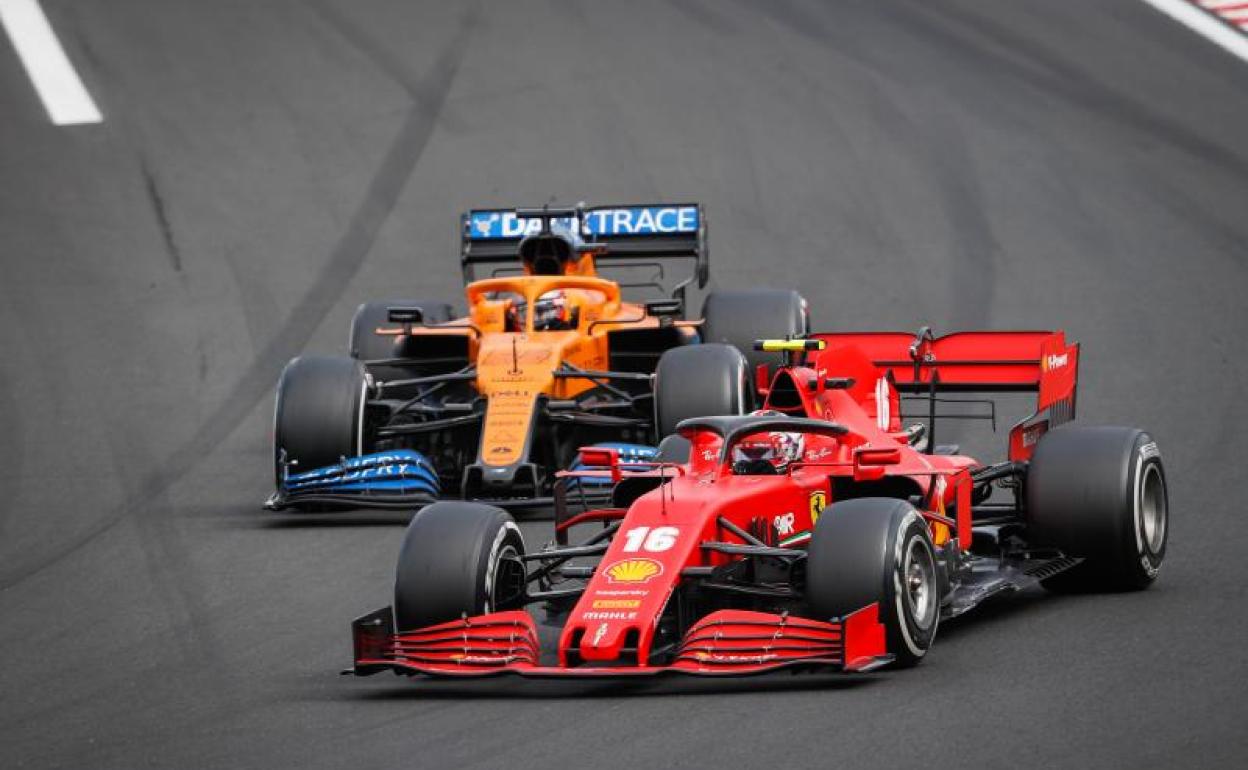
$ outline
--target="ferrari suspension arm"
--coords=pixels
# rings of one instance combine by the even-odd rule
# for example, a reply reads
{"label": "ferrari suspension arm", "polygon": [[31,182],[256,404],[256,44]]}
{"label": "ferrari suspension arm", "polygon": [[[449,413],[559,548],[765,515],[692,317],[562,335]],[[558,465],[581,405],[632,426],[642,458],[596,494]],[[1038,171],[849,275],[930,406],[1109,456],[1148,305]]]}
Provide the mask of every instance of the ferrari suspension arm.
{"label": "ferrari suspension arm", "polygon": [[609,544],[603,541],[609,540],[619,528],[621,522],[617,521],[597,533],[580,546],[556,549],[525,556],[526,561],[534,558],[543,561],[542,565],[528,575],[527,582],[531,582],[545,577],[569,559],[580,556],[597,555],[605,552]]}
{"label": "ferrari suspension arm", "polygon": [[562,548],[522,555],[518,557],[523,561],[545,561],[553,559],[558,559],[562,560],[584,556],[603,554],[607,550],[609,543],[597,543],[592,545],[585,545]]}
{"label": "ferrari suspension arm", "polygon": [[794,599],[799,598],[803,595],[787,588],[716,582],[709,581],[698,584],[699,589],[718,591],[753,596],[782,599]]}
{"label": "ferrari suspension arm", "polygon": [[979,468],[971,472],[972,481],[976,484],[987,483],[1002,478],[1024,475],[1027,469],[1028,462],[1021,462],[1008,461]]}
{"label": "ferrari suspension arm", "polygon": [[718,517],[717,521],[719,526],[727,530],[752,546],[760,548],[770,548],[764,542],[722,517]]}
{"label": "ferrari suspension arm", "polygon": [[699,545],[703,549],[731,555],[739,555],[753,557],[770,557],[786,559],[802,559],[806,557],[806,551],[795,549],[748,545],[714,541],[705,541]]}

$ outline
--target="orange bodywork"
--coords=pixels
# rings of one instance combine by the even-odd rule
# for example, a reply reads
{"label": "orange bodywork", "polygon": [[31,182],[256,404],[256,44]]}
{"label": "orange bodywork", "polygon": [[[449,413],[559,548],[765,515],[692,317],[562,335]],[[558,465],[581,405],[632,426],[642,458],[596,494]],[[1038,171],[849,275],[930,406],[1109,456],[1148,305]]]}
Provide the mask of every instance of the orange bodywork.
{"label": "orange bodywork", "polygon": [[[648,315],[644,306],[622,301],[618,283],[583,273],[592,271],[592,261],[587,259],[569,266],[568,275],[544,276],[525,275],[485,279],[468,284],[465,291],[469,309],[468,317],[437,326],[410,328],[411,335],[459,335],[468,337],[469,360],[476,363],[476,389],[488,399],[480,447],[480,463],[495,466],[508,466],[524,458],[539,397],[568,400],[596,386],[591,379],[555,376],[562,363],[592,371],[606,370],[609,362],[608,334],[623,329],[658,328],[661,319]],[[552,291],[562,291],[570,307],[575,308],[576,327],[561,331],[534,330],[532,311],[525,314],[523,330],[508,329],[508,308],[521,298],[531,310],[540,297]],[[377,328],[377,335],[402,335],[409,331],[402,328]],[[674,321],[675,326],[697,327],[694,322]]]}

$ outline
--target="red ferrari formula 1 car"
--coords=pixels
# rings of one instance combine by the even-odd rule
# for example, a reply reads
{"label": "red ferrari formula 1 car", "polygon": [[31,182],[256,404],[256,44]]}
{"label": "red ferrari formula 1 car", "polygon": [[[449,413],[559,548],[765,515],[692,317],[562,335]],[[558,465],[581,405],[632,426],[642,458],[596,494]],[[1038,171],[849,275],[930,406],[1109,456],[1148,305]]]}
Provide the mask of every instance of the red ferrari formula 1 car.
{"label": "red ferrari formula 1 car", "polygon": [[[669,672],[704,675],[752,674],[785,667],[864,671],[890,664],[908,667],[925,658],[941,620],[957,616],[991,597],[1040,583],[1051,588],[1140,589],[1153,582],[1166,551],[1167,481],[1155,441],[1140,429],[1062,425],[1074,418],[1078,345],[1067,345],[1062,332],[970,332],[935,338],[925,329],[917,335],[893,333],[822,334],[803,339],[759,343],[763,349],[785,351],[785,366],[757,371],[763,409],[753,414],[685,419],[648,466],[623,466],[612,449],[583,449],[584,471],[564,474],[553,543],[529,552],[511,516],[496,507],[448,501],[425,508],[410,523],[399,559],[393,605],[353,622],[355,672],[471,676],[511,673],[532,676],[643,676]],[[1007,459],[988,465],[931,442],[936,423],[950,403],[985,404],[951,392],[1037,391],[1037,411],[1010,430]],[[614,481],[612,508],[578,510],[574,504],[582,476]],[[902,406],[918,401],[924,421],[908,427]],[[741,387],[732,369],[724,368],[725,389]],[[590,533],[570,545],[572,530]]]}

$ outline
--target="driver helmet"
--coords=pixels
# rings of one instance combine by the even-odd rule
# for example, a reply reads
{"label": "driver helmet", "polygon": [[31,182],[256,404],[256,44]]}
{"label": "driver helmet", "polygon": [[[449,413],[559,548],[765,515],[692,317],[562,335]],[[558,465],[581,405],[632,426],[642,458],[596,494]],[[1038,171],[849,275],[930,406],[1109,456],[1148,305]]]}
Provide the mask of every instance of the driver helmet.
{"label": "driver helmet", "polygon": [[534,304],[533,315],[533,327],[535,331],[559,331],[572,329],[574,325],[572,308],[565,290],[552,290],[541,295]]}
{"label": "driver helmet", "polygon": [[527,304],[523,298],[515,298],[505,297],[506,304],[505,315],[505,331],[510,332],[521,332],[524,330],[527,311]]}
{"label": "driver helmet", "polygon": [[[757,473],[763,466],[769,466],[777,473],[783,473],[790,463],[800,460],[804,453],[804,437],[801,432],[775,432],[750,435],[733,446],[733,467],[756,469],[747,472]],[[757,416],[786,416],[782,413],[775,410],[758,410],[751,414]]]}

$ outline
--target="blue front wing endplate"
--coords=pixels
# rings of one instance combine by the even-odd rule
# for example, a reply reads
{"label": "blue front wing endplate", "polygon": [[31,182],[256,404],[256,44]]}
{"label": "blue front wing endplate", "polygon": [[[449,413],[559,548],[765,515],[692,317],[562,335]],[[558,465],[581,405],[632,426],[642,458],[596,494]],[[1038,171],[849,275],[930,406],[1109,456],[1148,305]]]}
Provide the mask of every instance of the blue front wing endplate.
{"label": "blue front wing endplate", "polygon": [[[658,451],[656,447],[644,445],[615,442],[594,443],[593,447],[614,449],[618,452],[619,462],[626,469],[632,471],[646,471],[655,469]],[[585,487],[604,487],[613,484],[611,478],[605,477],[578,477],[573,480],[572,489],[581,484]],[[606,470],[598,466],[586,466],[578,459],[567,469],[571,471],[598,470]]]}
{"label": "blue front wing endplate", "polygon": [[401,449],[347,458],[337,464],[299,473],[288,473],[278,491],[286,500],[293,503],[308,497],[366,497],[370,496],[407,497],[433,500],[440,496],[441,490],[437,474],[431,462],[421,453],[405,449]]}

